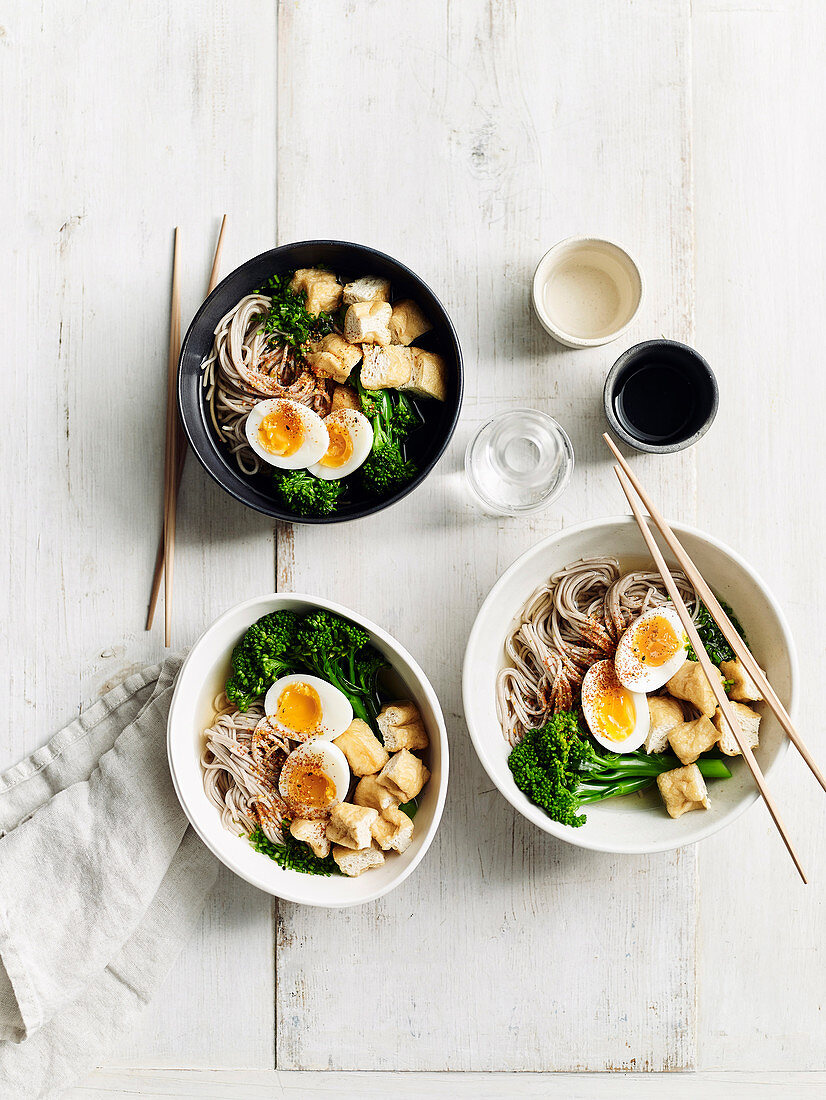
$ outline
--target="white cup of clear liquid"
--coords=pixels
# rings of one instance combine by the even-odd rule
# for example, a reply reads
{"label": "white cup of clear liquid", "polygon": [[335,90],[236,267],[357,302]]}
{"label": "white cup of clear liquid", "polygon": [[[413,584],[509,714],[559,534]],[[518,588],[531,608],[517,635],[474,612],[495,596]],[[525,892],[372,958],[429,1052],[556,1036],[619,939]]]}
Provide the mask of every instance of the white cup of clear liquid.
{"label": "white cup of clear liquid", "polygon": [[569,437],[555,419],[539,410],[517,409],[498,414],[483,425],[468,445],[465,457],[466,474],[472,493],[485,511],[494,515],[519,516],[540,511],[558,499],[568,484],[574,465],[574,453]]}

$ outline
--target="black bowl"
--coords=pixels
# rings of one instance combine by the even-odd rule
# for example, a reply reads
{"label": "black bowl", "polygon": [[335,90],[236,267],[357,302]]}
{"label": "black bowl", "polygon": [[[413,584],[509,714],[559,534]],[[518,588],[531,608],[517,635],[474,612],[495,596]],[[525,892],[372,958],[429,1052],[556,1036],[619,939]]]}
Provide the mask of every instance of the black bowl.
{"label": "black bowl", "polygon": [[[275,519],[300,523],[331,523],[363,517],[381,511],[409,494],[424,481],[448,445],[460,415],[463,390],[463,371],[460,345],[450,318],[436,295],[414,272],[389,256],[366,246],[340,241],[322,240],[289,244],[267,251],[245,262],[222,280],[196,313],[183,342],[179,363],[178,394],[180,414],[191,448],[208,473],[236,500]],[[322,517],[299,517],[285,510],[276,499],[266,469],[251,477],[241,473],[227,447],[218,440],[210,420],[202,378],[201,364],[212,348],[214,331],[222,317],[244,296],[262,287],[273,274],[324,264],[346,280],[373,274],[391,279],[393,298],[414,298],[433,324],[433,330],[416,342],[418,346],[441,354],[447,362],[447,400],[420,402],[426,423],[409,440],[408,453],[418,466],[418,474],[395,493],[379,499],[363,494],[355,477],[350,479],[346,496],[333,515]]]}

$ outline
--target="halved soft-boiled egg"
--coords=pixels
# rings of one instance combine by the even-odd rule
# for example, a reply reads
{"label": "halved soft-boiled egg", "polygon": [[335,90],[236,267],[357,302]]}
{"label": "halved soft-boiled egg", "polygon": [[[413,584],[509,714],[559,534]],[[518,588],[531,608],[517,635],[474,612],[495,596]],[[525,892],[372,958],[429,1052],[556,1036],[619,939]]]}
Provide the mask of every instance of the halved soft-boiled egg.
{"label": "halved soft-boiled egg", "polygon": [[630,690],[647,693],[660,689],[679,669],[687,658],[688,638],[675,609],[671,607],[655,607],[644,612],[628,626],[620,639],[615,656],[615,669],[620,683]]}
{"label": "halved soft-boiled egg", "polygon": [[248,415],[245,426],[247,440],[257,455],[271,465],[286,469],[297,469],[312,466],[325,454],[329,445],[329,434],[321,417],[310,408],[295,401],[283,398],[263,400],[256,404]]}
{"label": "halved soft-boiled egg", "polygon": [[634,751],[642,745],[649,731],[650,719],[648,702],[644,694],[629,690],[620,683],[617,677],[613,660],[605,659],[592,664],[583,678],[581,693],[583,714],[592,734],[601,745],[613,752],[621,753]]}
{"label": "halved soft-boiled egg", "polygon": [[344,732],[354,719],[352,705],[344,694],[331,684],[321,678],[300,673],[285,676],[279,679],[270,687],[265,698],[265,714],[272,726],[290,740],[305,742],[316,738],[331,741]]}
{"label": "halved soft-boiled egg", "polygon": [[344,478],[359,468],[369,455],[373,444],[373,427],[365,415],[357,410],[348,408],[339,410],[327,416],[324,420],[329,436],[329,444],[326,452],[316,464],[311,467],[310,472],[320,479],[333,480]]}
{"label": "halved soft-boiled egg", "polygon": [[283,765],[279,779],[279,792],[293,815],[300,818],[317,819],[326,817],[337,804],[346,800],[350,783],[350,770],[344,753],[336,746],[325,741],[316,740],[300,746],[289,755]]}

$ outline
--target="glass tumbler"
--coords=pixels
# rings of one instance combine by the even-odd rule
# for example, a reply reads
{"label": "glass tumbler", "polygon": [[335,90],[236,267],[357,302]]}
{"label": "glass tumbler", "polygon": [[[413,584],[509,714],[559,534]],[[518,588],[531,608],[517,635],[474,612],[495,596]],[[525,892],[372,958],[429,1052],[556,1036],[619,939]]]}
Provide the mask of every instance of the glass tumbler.
{"label": "glass tumbler", "polygon": [[518,516],[540,511],[557,499],[567,486],[574,466],[574,454],[570,440],[563,428],[550,416],[537,410],[517,409],[498,414],[482,426],[468,445],[465,457],[466,475],[472,491],[485,511],[497,515]]}

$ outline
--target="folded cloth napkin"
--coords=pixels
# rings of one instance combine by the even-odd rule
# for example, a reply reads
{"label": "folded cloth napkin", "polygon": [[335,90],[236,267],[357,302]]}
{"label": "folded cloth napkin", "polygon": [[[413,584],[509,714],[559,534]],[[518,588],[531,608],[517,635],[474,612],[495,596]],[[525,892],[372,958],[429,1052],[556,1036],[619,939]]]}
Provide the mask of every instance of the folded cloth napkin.
{"label": "folded cloth napkin", "polygon": [[169,776],[165,744],[168,710],[181,658],[175,657],[132,676],[87,709],[43,747],[0,776],[0,1097],[4,1100],[55,1097],[89,1071],[118,1033],[128,1029],[137,1011],[147,1003],[167,973],[198,918],[217,874],[217,863],[188,826]]}

